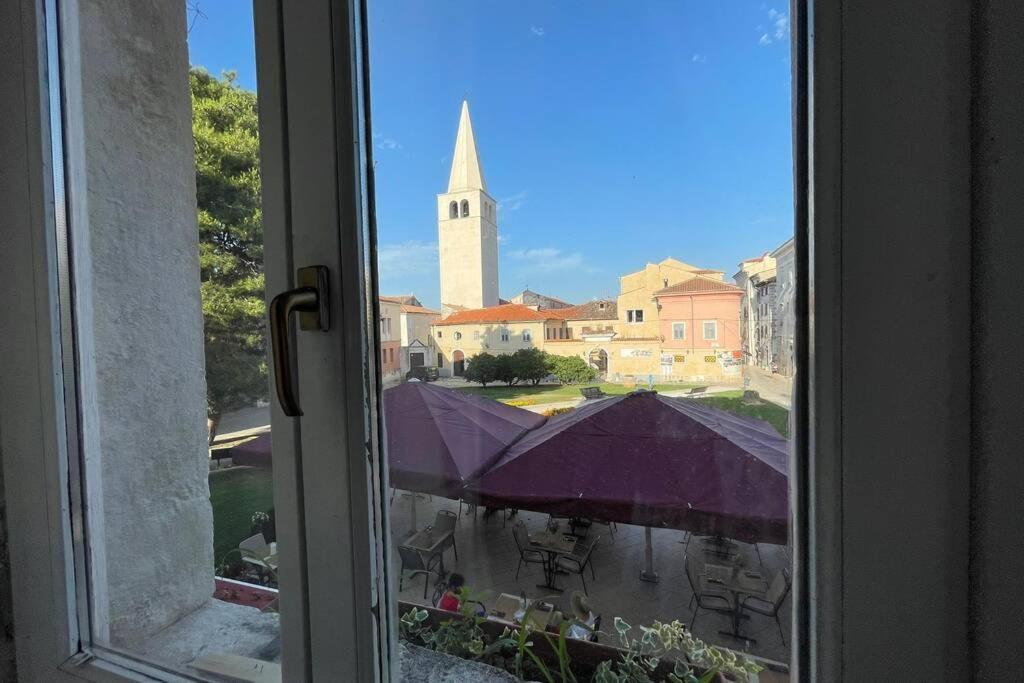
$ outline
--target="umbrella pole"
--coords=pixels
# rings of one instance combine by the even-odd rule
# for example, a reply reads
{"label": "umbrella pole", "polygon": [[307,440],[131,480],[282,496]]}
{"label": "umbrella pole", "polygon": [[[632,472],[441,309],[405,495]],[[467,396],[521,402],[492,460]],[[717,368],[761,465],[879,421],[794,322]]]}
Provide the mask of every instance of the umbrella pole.
{"label": "umbrella pole", "polygon": [[414,534],[418,531],[417,514],[417,502],[418,494],[415,492],[411,492],[410,529],[410,534]]}
{"label": "umbrella pole", "polygon": [[652,530],[649,526],[645,528],[645,542],[646,540],[645,555],[646,565],[644,570],[640,574],[640,579],[648,582],[657,583],[660,579],[658,573],[654,570],[653,561]]}

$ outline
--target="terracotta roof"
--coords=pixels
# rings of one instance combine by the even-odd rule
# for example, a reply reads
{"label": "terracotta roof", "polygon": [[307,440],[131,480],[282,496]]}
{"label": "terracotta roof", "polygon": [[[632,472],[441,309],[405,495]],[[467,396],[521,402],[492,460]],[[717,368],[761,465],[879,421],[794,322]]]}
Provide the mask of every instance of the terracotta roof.
{"label": "terracotta roof", "polygon": [[724,292],[732,292],[741,293],[742,289],[719,280],[698,276],[677,284],[654,292],[654,296],[661,296],[677,294],[694,294]]}
{"label": "terracotta roof", "polygon": [[536,311],[529,307],[519,304],[505,304],[496,306],[478,309],[470,309],[457,311],[433,324],[438,325],[453,325],[479,323],[489,323],[535,321],[543,321],[554,318],[549,311]]}
{"label": "terracotta roof", "polygon": [[402,312],[413,313],[440,315],[438,311],[427,308],[422,306],[406,305],[402,305]]}
{"label": "terracotta roof", "polygon": [[[597,300],[566,308],[552,309],[543,309],[543,312],[549,314],[554,317],[566,320],[612,320],[617,319],[617,303],[612,300]],[[600,304],[604,304],[603,309]]]}

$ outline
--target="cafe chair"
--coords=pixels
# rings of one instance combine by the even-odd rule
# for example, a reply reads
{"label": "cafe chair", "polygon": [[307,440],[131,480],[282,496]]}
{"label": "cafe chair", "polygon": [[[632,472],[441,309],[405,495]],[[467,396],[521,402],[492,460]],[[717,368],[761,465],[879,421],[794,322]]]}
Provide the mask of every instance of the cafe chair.
{"label": "cafe chair", "polygon": [[447,510],[441,510],[437,512],[433,526],[434,533],[448,536],[441,548],[442,552],[449,547],[453,549],[456,562],[458,559],[458,555],[455,540],[455,531],[458,520],[457,514]]}
{"label": "cafe chair", "polygon": [[684,563],[686,575],[692,592],[691,605],[695,599],[694,611],[690,626],[691,632],[693,628],[700,609],[730,614],[734,613],[734,602],[725,592],[707,591],[700,590],[693,576],[691,563],[688,556],[684,555]]}
{"label": "cafe chair", "polygon": [[441,554],[435,554],[425,560],[420,552],[411,546],[398,546],[401,562],[399,591],[403,590],[405,572],[409,571],[413,577],[419,574],[424,574],[424,599],[426,599],[431,575],[442,578],[442,573],[434,569],[441,564]]}
{"label": "cafe chair", "polygon": [[783,569],[776,574],[763,598],[755,595],[747,595],[740,601],[740,613],[751,612],[774,618],[778,626],[783,645],[786,644],[784,633],[779,617],[779,611],[791,588],[791,582],[788,570]]}
{"label": "cafe chair", "polygon": [[582,553],[578,554],[576,550],[570,555],[562,555],[558,557],[555,563],[556,569],[580,575],[583,586],[585,595],[589,596],[584,573],[588,566],[592,575],[592,580],[596,581],[592,560],[593,553],[602,538],[601,536],[597,536]]}
{"label": "cafe chair", "polygon": [[517,580],[523,563],[529,564],[533,563],[537,564],[546,565],[546,559],[544,553],[530,548],[529,537],[525,523],[519,519],[513,526],[512,530],[514,539],[520,556],[515,577]]}

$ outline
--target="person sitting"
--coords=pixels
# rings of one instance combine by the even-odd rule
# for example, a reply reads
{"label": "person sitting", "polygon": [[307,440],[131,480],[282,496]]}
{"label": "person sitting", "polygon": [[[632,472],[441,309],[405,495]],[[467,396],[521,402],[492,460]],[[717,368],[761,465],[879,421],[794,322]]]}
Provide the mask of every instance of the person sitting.
{"label": "person sitting", "polygon": [[439,609],[455,612],[460,611],[461,603],[460,591],[465,583],[465,579],[460,573],[452,573],[448,580],[446,589],[438,604]]}

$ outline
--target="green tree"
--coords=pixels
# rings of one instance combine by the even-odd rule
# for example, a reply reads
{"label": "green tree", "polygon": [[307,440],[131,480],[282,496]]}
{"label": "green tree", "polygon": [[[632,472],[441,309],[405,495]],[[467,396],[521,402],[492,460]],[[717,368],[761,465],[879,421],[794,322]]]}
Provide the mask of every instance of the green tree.
{"label": "green tree", "polygon": [[503,354],[496,357],[496,379],[504,383],[508,386],[514,386],[519,380],[517,373],[517,363],[513,356],[509,354]]}
{"label": "green tree", "polygon": [[548,354],[548,369],[550,373],[555,375],[563,384],[579,384],[594,381],[598,372],[581,358],[574,356],[560,356]]}
{"label": "green tree", "polygon": [[204,316],[207,398],[211,442],[221,415],[267,397],[263,239],[257,108],[256,94],[235,84],[235,73],[225,73],[220,79],[197,67],[190,70],[195,155],[202,307]]}
{"label": "green tree", "polygon": [[515,374],[519,381],[528,382],[536,385],[551,373],[548,368],[548,354],[537,348],[518,349],[512,356],[513,366]]}
{"label": "green tree", "polygon": [[486,387],[488,383],[496,381],[497,377],[497,358],[489,353],[483,352],[471,357],[466,364],[463,375],[465,380],[479,383]]}

